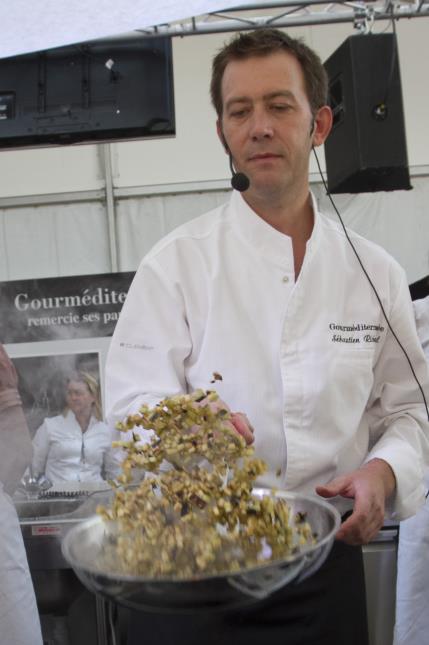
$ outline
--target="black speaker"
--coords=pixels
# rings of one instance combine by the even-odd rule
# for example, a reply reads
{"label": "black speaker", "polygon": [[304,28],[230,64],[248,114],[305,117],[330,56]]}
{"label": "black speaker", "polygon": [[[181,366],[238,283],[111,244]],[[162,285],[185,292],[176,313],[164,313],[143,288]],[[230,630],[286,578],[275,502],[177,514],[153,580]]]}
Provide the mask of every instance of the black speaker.
{"label": "black speaker", "polygon": [[325,143],[325,153],[329,193],[353,193],[410,189],[410,183],[397,43],[395,33],[382,34],[359,34],[347,38],[325,63],[329,79],[329,99],[334,115],[333,128]]}
{"label": "black speaker", "polygon": [[409,285],[410,294],[413,301],[419,299],[426,298],[429,294],[429,275],[428,275]]}

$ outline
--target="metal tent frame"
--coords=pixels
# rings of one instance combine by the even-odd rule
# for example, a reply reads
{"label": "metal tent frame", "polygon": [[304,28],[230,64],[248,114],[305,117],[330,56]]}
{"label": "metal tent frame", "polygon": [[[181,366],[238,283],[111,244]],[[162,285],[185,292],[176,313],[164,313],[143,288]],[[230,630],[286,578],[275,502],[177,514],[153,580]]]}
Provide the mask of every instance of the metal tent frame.
{"label": "metal tent frame", "polygon": [[254,29],[265,27],[288,28],[309,25],[320,25],[340,23],[352,23],[354,27],[360,31],[368,33],[375,21],[407,19],[422,17],[429,17],[429,0],[376,0],[372,2],[361,0],[354,1],[336,0],[267,0],[228,8],[221,12],[215,12],[170,23],[162,24],[133,32],[147,37],[160,35],[179,36],[186,36]]}

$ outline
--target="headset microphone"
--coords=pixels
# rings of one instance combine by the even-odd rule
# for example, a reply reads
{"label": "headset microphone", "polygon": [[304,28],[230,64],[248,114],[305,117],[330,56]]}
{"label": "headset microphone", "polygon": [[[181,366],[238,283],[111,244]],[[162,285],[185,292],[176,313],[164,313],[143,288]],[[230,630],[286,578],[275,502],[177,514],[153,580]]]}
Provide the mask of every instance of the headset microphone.
{"label": "headset microphone", "polygon": [[231,184],[232,188],[240,192],[244,192],[248,189],[250,185],[250,181],[248,177],[243,173],[239,172],[235,172],[232,161],[232,156],[229,152],[229,160],[230,168],[232,175],[231,180]]}

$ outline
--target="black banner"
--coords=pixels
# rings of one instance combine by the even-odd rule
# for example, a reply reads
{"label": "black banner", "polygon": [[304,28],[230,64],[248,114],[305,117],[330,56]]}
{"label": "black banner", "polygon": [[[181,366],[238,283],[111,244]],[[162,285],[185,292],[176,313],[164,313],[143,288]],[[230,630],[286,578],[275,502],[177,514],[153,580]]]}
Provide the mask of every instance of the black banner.
{"label": "black banner", "polygon": [[0,340],[3,344],[111,336],[118,318],[134,274],[133,272],[116,273],[4,282],[0,283],[0,301],[1,305],[0,328]]}

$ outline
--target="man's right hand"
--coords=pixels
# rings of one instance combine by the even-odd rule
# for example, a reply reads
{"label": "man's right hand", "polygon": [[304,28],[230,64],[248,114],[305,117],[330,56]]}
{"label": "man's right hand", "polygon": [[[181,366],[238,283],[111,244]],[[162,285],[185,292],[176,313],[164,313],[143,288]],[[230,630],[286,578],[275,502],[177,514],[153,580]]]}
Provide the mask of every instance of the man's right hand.
{"label": "man's right hand", "polygon": [[212,412],[216,412],[222,409],[226,410],[231,414],[230,422],[234,430],[243,437],[247,445],[251,445],[254,441],[254,430],[245,413],[239,412],[232,412],[226,403],[219,398],[214,401],[207,401],[207,397],[196,405],[202,406],[203,405],[209,405]]}
{"label": "man's right hand", "polygon": [[231,414],[231,422],[236,430],[244,439],[247,445],[251,445],[254,441],[254,430],[247,417],[244,413],[236,412]]}

